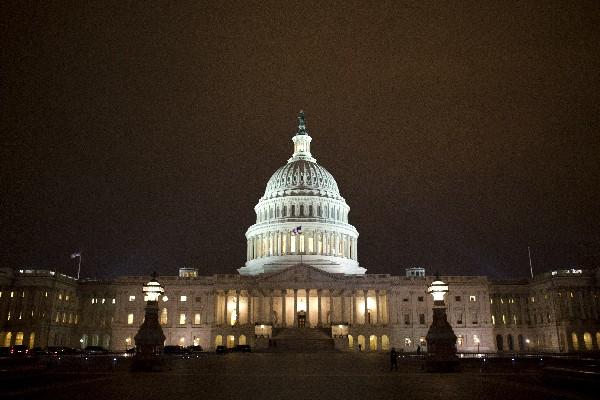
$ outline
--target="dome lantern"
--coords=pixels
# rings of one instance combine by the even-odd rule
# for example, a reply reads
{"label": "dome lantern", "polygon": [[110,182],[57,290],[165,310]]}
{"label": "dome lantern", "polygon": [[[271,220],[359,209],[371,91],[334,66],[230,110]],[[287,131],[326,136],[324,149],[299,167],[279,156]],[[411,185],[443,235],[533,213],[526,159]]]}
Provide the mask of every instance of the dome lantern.
{"label": "dome lantern", "polygon": [[287,162],[290,163],[299,160],[306,160],[312,162],[316,162],[316,159],[311,156],[310,149],[310,144],[312,140],[306,128],[304,112],[301,110],[298,115],[298,130],[296,134],[292,139],[294,143],[294,152],[292,156]]}

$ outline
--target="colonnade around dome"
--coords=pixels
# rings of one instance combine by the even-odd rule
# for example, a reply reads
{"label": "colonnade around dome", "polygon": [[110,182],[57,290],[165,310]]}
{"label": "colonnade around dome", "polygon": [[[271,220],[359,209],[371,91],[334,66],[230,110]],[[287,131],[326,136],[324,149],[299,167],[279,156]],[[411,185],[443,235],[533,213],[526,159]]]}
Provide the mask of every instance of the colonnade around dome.
{"label": "colonnade around dome", "polygon": [[319,231],[318,230],[310,231],[296,235],[288,230],[283,231],[269,232],[252,237],[247,240],[247,261],[265,257],[299,255],[317,255],[341,257],[353,260],[357,260],[357,239],[347,234],[341,234],[337,232]]}

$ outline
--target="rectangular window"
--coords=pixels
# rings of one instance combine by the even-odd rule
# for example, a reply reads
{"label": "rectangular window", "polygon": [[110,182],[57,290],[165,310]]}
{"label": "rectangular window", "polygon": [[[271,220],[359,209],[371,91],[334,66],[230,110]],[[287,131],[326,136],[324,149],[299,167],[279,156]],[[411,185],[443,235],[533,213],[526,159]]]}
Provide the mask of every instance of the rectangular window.
{"label": "rectangular window", "polygon": [[13,298],[14,297],[14,293],[12,290],[10,293],[10,297]]}
{"label": "rectangular window", "polygon": [[471,315],[472,315],[472,324],[478,324],[478,314],[475,310]]}
{"label": "rectangular window", "polygon": [[199,325],[197,324],[201,324],[201,314],[199,313],[195,313],[194,318],[194,324]]}
{"label": "rectangular window", "polygon": [[410,314],[404,314],[404,321],[405,325],[410,325]]}
{"label": "rectangular window", "polygon": [[102,300],[102,304],[105,304],[106,299],[104,297]]}
{"label": "rectangular window", "polygon": [[182,302],[186,302],[187,300],[187,296],[183,295],[181,296],[180,297],[180,301]]}
{"label": "rectangular window", "polygon": [[463,313],[461,312],[457,312],[456,316],[456,320],[457,324],[461,325],[463,322]]}
{"label": "rectangular window", "polygon": [[112,298],[112,304],[115,304],[116,303],[116,299],[114,298]]}
{"label": "rectangular window", "polygon": [[201,301],[201,297],[195,297],[195,301],[196,303],[200,303]]}
{"label": "rectangular window", "polygon": [[419,314],[419,322],[421,325],[425,325],[425,314]]}
{"label": "rectangular window", "polygon": [[131,302],[135,301],[135,297],[134,295],[130,295],[129,297],[129,301]]}
{"label": "rectangular window", "polygon": [[461,300],[461,296],[455,296],[455,301],[460,302]]}
{"label": "rectangular window", "polygon": [[408,302],[408,298],[403,298],[403,302]]}
{"label": "rectangular window", "polygon": [[61,292],[59,292],[58,295],[58,300],[62,300],[63,297]]}
{"label": "rectangular window", "polygon": [[314,247],[313,239],[314,238],[310,237],[308,239],[308,251],[309,253],[313,253],[314,251],[313,245]]}
{"label": "rectangular window", "polygon": [[132,325],[134,321],[134,315],[133,313],[129,313],[127,317],[127,323],[128,325]]}
{"label": "rectangular window", "polygon": [[476,302],[476,296],[472,295],[470,296],[469,297],[469,301],[472,302]]}
{"label": "rectangular window", "polygon": [[92,298],[91,300],[91,304],[94,304],[95,300],[94,302],[95,299]]}
{"label": "rectangular window", "polygon": [[424,297],[422,296],[418,296],[418,300],[419,302],[423,302],[424,301]]}
{"label": "rectangular window", "polygon": [[179,324],[181,325],[185,325],[186,321],[186,315],[185,313],[181,313],[180,315]]}

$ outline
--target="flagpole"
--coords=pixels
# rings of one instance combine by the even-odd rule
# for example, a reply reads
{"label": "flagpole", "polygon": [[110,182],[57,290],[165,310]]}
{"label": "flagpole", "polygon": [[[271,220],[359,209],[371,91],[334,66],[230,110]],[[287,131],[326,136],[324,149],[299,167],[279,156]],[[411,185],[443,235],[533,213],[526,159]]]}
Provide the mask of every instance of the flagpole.
{"label": "flagpole", "polygon": [[528,253],[529,259],[530,271],[531,277],[533,280],[534,275],[533,274],[532,261],[530,248],[528,245]]}

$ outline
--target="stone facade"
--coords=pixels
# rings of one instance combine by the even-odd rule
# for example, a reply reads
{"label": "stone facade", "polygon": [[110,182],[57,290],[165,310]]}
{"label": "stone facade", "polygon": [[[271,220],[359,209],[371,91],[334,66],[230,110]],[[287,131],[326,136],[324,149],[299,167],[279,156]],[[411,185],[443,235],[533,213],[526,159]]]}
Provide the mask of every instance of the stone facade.
{"label": "stone facade", "polygon": [[[292,157],[268,181],[265,192],[255,207],[256,221],[246,232],[247,260],[237,274],[201,276],[192,268],[180,268],[179,275],[159,277],[166,293],[158,302],[160,322],[168,345],[199,345],[206,349],[247,343],[257,349],[275,347],[278,338],[297,339],[307,343],[317,343],[320,335],[290,334],[290,329],[314,330],[328,338],[317,347],[325,347],[325,341],[341,351],[385,351],[393,347],[408,353],[426,347],[425,337],[432,320],[432,301],[426,290],[433,279],[421,268],[408,268],[405,276],[369,274],[358,263],[358,231],[349,222],[349,207],[341,194],[333,176],[312,157],[304,116],[300,112]],[[530,281],[493,281],[483,276],[441,276],[449,286],[446,302],[448,320],[457,336],[457,352],[534,351],[569,352],[598,350],[600,342],[599,311],[600,269],[590,270],[563,270],[541,275]],[[134,347],[134,337],[143,320],[145,303],[141,289],[148,277],[122,277],[111,281],[79,280],[53,271],[4,269],[0,269],[0,345],[59,346],[82,347],[98,344],[116,351]]]}

